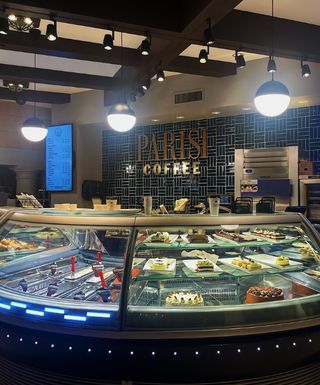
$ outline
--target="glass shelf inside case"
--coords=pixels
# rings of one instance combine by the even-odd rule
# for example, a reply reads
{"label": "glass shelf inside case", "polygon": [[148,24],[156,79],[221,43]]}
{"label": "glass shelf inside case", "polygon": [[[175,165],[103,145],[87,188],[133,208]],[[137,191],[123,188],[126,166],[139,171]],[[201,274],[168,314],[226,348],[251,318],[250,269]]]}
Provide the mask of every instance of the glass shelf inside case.
{"label": "glass shelf inside case", "polygon": [[[228,305],[239,305],[291,299],[301,295],[299,279],[309,273],[317,271],[320,258],[317,247],[302,226],[298,223],[281,225],[241,225],[201,227],[197,226],[192,227],[144,228],[138,229],[135,251],[131,266],[131,278],[129,292],[129,310],[157,307],[171,309],[186,308],[201,309],[205,307]],[[317,294],[320,290],[320,270],[319,277],[306,287],[303,295]]]}
{"label": "glass shelf inside case", "polygon": [[12,221],[7,221],[0,230],[0,283],[3,289],[28,297],[38,298],[43,297],[55,304],[86,302],[105,304],[115,310],[119,308],[119,303],[121,290],[124,265],[131,230],[124,228],[48,225],[29,224]]}

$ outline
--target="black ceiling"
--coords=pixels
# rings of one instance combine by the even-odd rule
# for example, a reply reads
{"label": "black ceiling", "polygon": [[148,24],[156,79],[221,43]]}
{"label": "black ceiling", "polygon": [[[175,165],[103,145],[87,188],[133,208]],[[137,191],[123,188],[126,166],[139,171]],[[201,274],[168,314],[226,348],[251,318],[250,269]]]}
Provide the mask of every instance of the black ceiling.
{"label": "black ceiling", "polygon": [[[143,35],[148,34],[152,36],[152,54],[144,58],[136,49],[123,48],[124,70],[127,91],[134,90],[145,76],[154,76],[155,66],[160,63],[163,68],[171,71],[217,77],[236,74],[235,63],[227,63],[209,60],[205,65],[201,65],[196,58],[186,58],[178,55],[191,44],[203,44],[203,32],[207,25],[206,20],[211,19],[216,40],[214,46],[224,48],[268,55],[270,51],[271,17],[234,10],[241,0],[164,0],[157,2],[146,0],[124,1],[112,2],[112,7],[109,1],[93,0],[89,2],[69,0],[18,0],[14,1],[0,1],[0,7],[5,15],[12,12],[33,17],[49,19],[53,13],[58,21],[106,29],[112,28],[118,31]],[[28,33],[11,32],[6,36],[0,35],[0,48],[17,51],[30,52],[36,52],[46,55],[117,64],[121,64],[121,48],[116,47],[107,54],[100,44],[59,38],[54,42],[48,41],[45,36],[40,36],[36,42]],[[320,28],[313,25],[277,18],[275,18],[275,56],[320,62]],[[63,77],[61,71],[43,70],[37,80],[49,84],[63,84],[78,87],[85,85],[89,88],[97,88],[96,79],[91,75],[73,74]],[[112,90],[116,91],[120,85],[118,79],[103,77],[100,88],[107,90],[106,102],[112,101]],[[0,78],[8,78],[9,69],[0,65]],[[21,73],[21,80],[31,81],[29,71],[25,68]]]}

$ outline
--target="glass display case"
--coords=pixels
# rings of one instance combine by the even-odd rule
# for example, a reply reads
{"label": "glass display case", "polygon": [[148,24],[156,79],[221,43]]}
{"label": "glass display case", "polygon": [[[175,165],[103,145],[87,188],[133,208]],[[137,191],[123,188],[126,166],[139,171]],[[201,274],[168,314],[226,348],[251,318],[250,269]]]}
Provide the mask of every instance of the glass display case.
{"label": "glass display case", "polygon": [[319,312],[320,272],[318,268],[320,257],[316,236],[310,227],[297,215],[292,223],[285,215],[258,216],[246,216],[220,217],[217,225],[209,225],[209,221],[200,225],[201,219],[195,218],[191,221],[192,225],[160,226],[137,226],[133,258],[131,262],[131,270],[128,297],[127,325],[134,328],[172,329],[181,327],[194,329],[211,328],[240,328],[238,333],[247,333],[243,326],[278,324],[318,316]]}
{"label": "glass display case", "polygon": [[[93,210],[62,212],[45,210],[9,210],[2,215],[0,226],[0,322],[9,337],[18,329],[20,338],[24,334],[47,333],[44,346],[55,346],[51,338],[62,338],[63,354],[85,344],[87,353],[96,350],[95,360],[102,360],[105,356],[119,350],[118,367],[113,360],[113,368],[121,371],[124,350],[131,356],[139,349],[146,349],[151,357],[158,353],[149,349],[147,340],[159,348],[177,353],[183,339],[190,349],[195,345],[195,339],[201,341],[202,347],[218,354],[222,351],[220,339],[229,338],[245,338],[244,344],[257,336],[303,330],[320,325],[320,271],[319,236],[308,221],[299,213],[243,215],[224,214],[220,216],[194,215],[128,216],[101,215]],[[301,350],[301,362],[313,351]],[[76,360],[85,360],[82,347]],[[247,365],[247,361],[239,361],[239,374],[243,365]],[[250,351],[243,360],[254,357],[254,352]],[[261,365],[257,364],[254,374],[258,376]],[[265,344],[271,344],[273,340],[266,337]],[[223,350],[227,358],[226,342]],[[20,344],[19,357],[23,356]],[[25,355],[27,361],[28,352],[26,348]],[[137,369],[131,366],[131,373]]]}

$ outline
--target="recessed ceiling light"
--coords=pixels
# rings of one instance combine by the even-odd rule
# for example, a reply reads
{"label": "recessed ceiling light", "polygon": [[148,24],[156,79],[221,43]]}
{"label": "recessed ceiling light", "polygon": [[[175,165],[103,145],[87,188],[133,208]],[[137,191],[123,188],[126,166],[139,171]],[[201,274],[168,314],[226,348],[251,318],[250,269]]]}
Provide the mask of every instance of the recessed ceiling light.
{"label": "recessed ceiling light", "polygon": [[298,104],[305,104],[309,102],[307,99],[302,99],[298,101]]}
{"label": "recessed ceiling light", "polygon": [[183,119],[185,117],[183,116],[176,116],[176,119]]}
{"label": "recessed ceiling light", "polygon": [[213,116],[214,115],[217,115],[221,113],[222,112],[216,111],[212,111]]}
{"label": "recessed ceiling light", "polygon": [[158,122],[160,120],[158,119],[152,119],[152,122]]}
{"label": "recessed ceiling light", "polygon": [[247,111],[251,110],[251,107],[243,107],[242,109],[243,111]]}

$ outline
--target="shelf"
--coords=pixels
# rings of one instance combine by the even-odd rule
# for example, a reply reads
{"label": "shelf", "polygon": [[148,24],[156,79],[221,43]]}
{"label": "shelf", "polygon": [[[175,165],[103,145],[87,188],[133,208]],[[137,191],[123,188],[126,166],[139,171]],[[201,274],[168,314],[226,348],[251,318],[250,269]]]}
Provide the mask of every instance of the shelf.
{"label": "shelf", "polygon": [[148,272],[147,274],[141,269],[141,274],[137,275],[132,281],[160,281],[188,279],[195,280],[231,280],[237,278],[242,278],[255,277],[259,276],[292,273],[298,273],[311,268],[313,268],[309,266],[292,266],[292,268],[282,269],[274,267],[270,267],[270,269],[258,271],[251,271],[246,272],[235,267],[228,266],[218,262],[218,266],[224,271],[220,274],[214,275],[214,272],[210,277],[210,273],[195,273],[191,271],[186,272],[187,269],[182,262],[182,260],[177,260],[176,268],[176,272],[167,274],[163,273],[156,273],[152,274]]}
{"label": "shelf", "polygon": [[293,239],[273,240],[268,239],[259,241],[238,243],[232,242],[215,241],[214,243],[193,243],[177,242],[173,242],[168,244],[162,243],[164,244],[156,243],[158,244],[146,243],[141,243],[136,246],[136,250],[160,249],[203,249],[226,248],[238,248],[251,247],[270,246],[274,246],[290,244],[298,240],[294,237]]}

